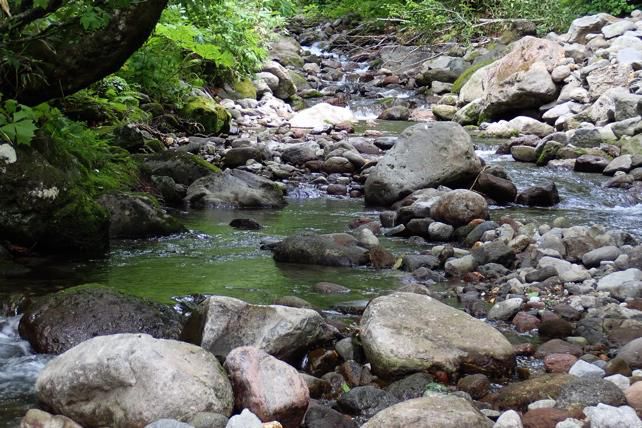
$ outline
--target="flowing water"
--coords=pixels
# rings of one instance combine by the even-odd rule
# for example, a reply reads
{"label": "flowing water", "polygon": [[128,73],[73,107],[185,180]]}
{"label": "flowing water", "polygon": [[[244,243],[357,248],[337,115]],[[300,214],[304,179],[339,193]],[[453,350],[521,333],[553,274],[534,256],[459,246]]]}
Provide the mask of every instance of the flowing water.
{"label": "flowing water", "polygon": [[36,378],[50,357],[46,355],[40,355],[34,354],[28,343],[20,338],[17,331],[19,320],[18,316],[0,317],[0,428],[14,428],[18,426],[20,419],[28,409],[35,405],[34,386]]}

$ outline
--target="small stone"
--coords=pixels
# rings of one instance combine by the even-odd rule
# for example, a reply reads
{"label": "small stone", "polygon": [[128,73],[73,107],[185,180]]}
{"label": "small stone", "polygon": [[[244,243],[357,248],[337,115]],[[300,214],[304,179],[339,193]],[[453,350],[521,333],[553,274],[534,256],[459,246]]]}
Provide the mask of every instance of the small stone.
{"label": "small stone", "polygon": [[[627,377],[620,374],[615,374],[617,375],[613,375],[605,377],[604,379],[613,383],[617,386],[623,391],[625,391],[625,397],[626,395],[626,391],[630,386],[630,381]],[[627,396],[627,400],[628,402],[628,398]],[[630,401],[629,404],[631,404]]]}
{"label": "small stone", "polygon": [[490,386],[490,382],[487,376],[482,374],[475,374],[466,376],[460,379],[457,384],[457,388],[462,391],[467,392],[475,400],[481,399],[483,397],[488,394]]}
{"label": "small stone", "polygon": [[556,353],[547,355],[544,359],[544,365],[547,372],[556,373],[567,373],[570,369],[578,360],[576,356],[569,354],[562,354]]}
{"label": "small stone", "polygon": [[241,413],[230,418],[225,428],[262,428],[262,423],[260,419],[250,411],[248,409],[244,409]]}
{"label": "small stone", "polygon": [[570,374],[580,377],[596,377],[600,378],[605,376],[605,371],[599,367],[593,364],[584,361],[580,359],[570,368],[569,373]]}
{"label": "small stone", "polygon": [[520,415],[515,410],[509,410],[503,413],[502,413],[493,426],[493,428],[522,428],[523,426]]}
{"label": "small stone", "polygon": [[555,407],[556,401],[552,399],[542,399],[544,400],[539,400],[529,404],[528,406],[528,410],[532,410],[544,408],[551,408]]}

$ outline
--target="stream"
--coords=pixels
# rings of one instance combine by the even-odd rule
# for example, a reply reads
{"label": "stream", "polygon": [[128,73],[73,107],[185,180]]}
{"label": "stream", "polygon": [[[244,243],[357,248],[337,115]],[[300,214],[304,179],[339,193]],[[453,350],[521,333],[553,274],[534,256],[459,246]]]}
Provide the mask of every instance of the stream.
{"label": "stream", "polygon": [[[298,296],[331,315],[333,306],[341,302],[369,299],[401,285],[404,273],[394,270],[379,271],[371,268],[335,268],[274,263],[270,252],[259,248],[265,238],[282,238],[300,231],[327,233],[348,231],[347,225],[357,217],[378,218],[378,211],[365,208],[362,199],[346,199],[324,196],[303,189],[289,198],[288,204],[283,210],[207,210],[175,213],[191,232],[159,239],[116,242],[108,258],[99,260],[81,261],[40,260],[27,263],[25,272],[18,272],[2,283],[0,298],[15,293],[39,295],[79,284],[96,282],[139,296],[167,303],[177,303],[181,297],[197,294],[217,294],[235,297],[255,303],[268,304],[283,296]],[[599,224],[609,228],[621,228],[639,237],[642,230],[642,205],[628,204],[624,190],[600,187],[607,178],[599,174],[576,173],[571,170],[514,162],[511,155],[495,155],[496,140],[476,140],[477,153],[489,164],[503,166],[519,189],[553,180],[559,189],[561,203],[554,208],[544,209],[519,206],[491,207],[491,217],[495,219],[507,215],[524,222],[549,223],[558,216],[565,216],[571,225]],[[17,330],[19,316],[0,316],[0,428],[17,426],[26,409],[34,405],[33,386],[37,375],[51,357],[33,354],[28,343],[20,339]],[[415,95],[410,92],[381,89],[376,98],[354,96],[348,105],[362,121],[357,129],[377,129],[389,135],[397,135],[413,123],[373,121],[382,109],[379,99],[405,100]],[[424,251],[428,248],[400,238],[382,238],[382,244],[396,255]],[[312,292],[311,286],[320,281],[334,282],[350,288],[350,294],[323,295]],[[258,231],[239,231],[230,227],[229,222],[236,218],[252,218],[264,227]],[[341,85],[358,90],[358,76],[364,69],[362,63]]]}

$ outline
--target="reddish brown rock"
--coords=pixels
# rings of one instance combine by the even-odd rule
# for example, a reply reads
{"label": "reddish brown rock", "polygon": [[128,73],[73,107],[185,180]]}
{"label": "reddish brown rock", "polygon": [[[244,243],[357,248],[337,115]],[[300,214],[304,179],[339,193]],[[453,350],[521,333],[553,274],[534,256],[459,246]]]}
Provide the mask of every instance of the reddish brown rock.
{"label": "reddish brown rock", "polygon": [[512,323],[515,327],[518,332],[526,332],[535,329],[537,329],[541,321],[537,317],[526,312],[518,312],[514,318],[513,317]]}
{"label": "reddish brown rock", "polygon": [[487,376],[480,374],[475,374],[473,375],[465,376],[459,380],[457,384],[457,388],[462,391],[467,392],[472,398],[476,400],[481,398],[488,394],[490,387],[490,382]]}
{"label": "reddish brown rock", "polygon": [[247,408],[264,422],[277,420],[286,428],[298,428],[302,421],[309,403],[309,392],[305,381],[294,368],[259,349],[254,347],[239,347],[230,352],[225,361],[225,366],[228,371],[234,392],[236,410]]}
{"label": "reddish brown rock", "polygon": [[574,355],[578,357],[582,354],[582,349],[579,345],[572,344],[560,339],[552,339],[539,346],[535,355],[538,358],[543,358],[550,354],[570,354]]}
{"label": "reddish brown rock", "polygon": [[522,423],[524,428],[555,428],[556,424],[573,416],[566,410],[551,408],[542,408],[528,411],[522,417]]}
{"label": "reddish brown rock", "polygon": [[498,393],[495,404],[498,409],[503,410],[508,409],[521,410],[525,410],[530,403],[544,399],[556,399],[560,393],[563,386],[575,377],[567,374],[546,374],[541,376],[536,377],[520,382],[510,384],[501,389]]}
{"label": "reddish brown rock", "polygon": [[547,372],[554,373],[567,373],[571,367],[578,359],[576,356],[569,354],[548,354],[544,359],[544,365]]}

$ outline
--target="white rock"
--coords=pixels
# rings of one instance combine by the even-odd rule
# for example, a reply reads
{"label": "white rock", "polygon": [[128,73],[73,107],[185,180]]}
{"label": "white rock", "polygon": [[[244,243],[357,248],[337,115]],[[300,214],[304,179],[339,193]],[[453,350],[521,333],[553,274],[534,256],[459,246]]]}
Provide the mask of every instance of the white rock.
{"label": "white rock", "polygon": [[555,427],[556,428],[583,428],[584,426],[584,422],[580,420],[573,418],[568,418],[558,423],[557,423]]}
{"label": "white rock", "polygon": [[290,120],[291,127],[296,128],[314,128],[323,126],[329,124],[337,124],[343,122],[354,122],[356,119],[352,111],[347,108],[334,106],[327,103],[320,103],[312,107],[297,112]]}
{"label": "white rock", "polygon": [[507,412],[502,413],[493,426],[493,428],[522,428],[523,426],[520,416],[516,411],[512,410],[505,411]]}
{"label": "white rock", "polygon": [[620,374],[616,374],[603,378],[613,383],[617,386],[623,391],[625,391],[630,385],[630,379],[627,377]]}
{"label": "white rock", "polygon": [[568,374],[574,375],[580,377],[596,377],[600,378],[605,376],[605,371],[596,365],[592,364],[580,359],[578,359],[574,365],[570,369]]}
{"label": "white rock", "polygon": [[247,409],[243,409],[241,413],[230,418],[225,428],[262,428],[263,424],[261,420],[255,415]]}
{"label": "white rock", "polygon": [[634,409],[628,406],[615,407],[600,403],[596,406],[592,407],[585,407],[583,411],[585,415],[587,415],[590,420],[590,424],[591,428],[642,428],[642,422],[638,417]]}
{"label": "white rock", "polygon": [[531,410],[545,408],[551,408],[555,407],[556,401],[557,400],[551,399],[542,399],[544,400],[539,400],[529,404],[528,406],[528,410]]}
{"label": "white rock", "polygon": [[11,145],[7,144],[0,144],[0,163],[10,164],[17,162],[17,157],[15,149]]}

